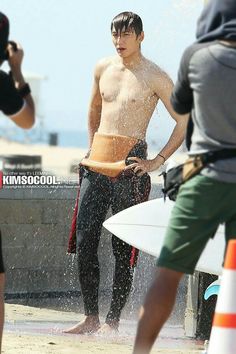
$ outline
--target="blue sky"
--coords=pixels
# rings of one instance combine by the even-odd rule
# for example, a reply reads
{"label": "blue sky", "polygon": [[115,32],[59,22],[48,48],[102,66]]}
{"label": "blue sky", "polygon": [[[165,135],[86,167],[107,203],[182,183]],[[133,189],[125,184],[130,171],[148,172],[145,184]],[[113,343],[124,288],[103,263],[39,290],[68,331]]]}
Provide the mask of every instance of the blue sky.
{"label": "blue sky", "polygon": [[[110,23],[113,17],[120,12],[128,10],[138,13],[143,20],[145,33],[145,40],[142,46],[142,53],[167,71],[175,82],[180,57],[184,48],[194,40],[197,19],[203,6],[203,0],[98,0],[81,1],[75,0],[1,0],[1,10],[7,14],[11,22],[11,38],[21,42],[25,51],[25,57],[23,69],[46,76],[47,80],[43,81],[41,87],[41,93],[40,110],[43,114],[45,127],[50,130],[86,130],[87,124],[87,109],[90,93],[94,66],[99,58],[115,54],[110,37]],[[155,128],[164,135],[169,134],[172,124],[161,105],[152,119],[151,130]]]}

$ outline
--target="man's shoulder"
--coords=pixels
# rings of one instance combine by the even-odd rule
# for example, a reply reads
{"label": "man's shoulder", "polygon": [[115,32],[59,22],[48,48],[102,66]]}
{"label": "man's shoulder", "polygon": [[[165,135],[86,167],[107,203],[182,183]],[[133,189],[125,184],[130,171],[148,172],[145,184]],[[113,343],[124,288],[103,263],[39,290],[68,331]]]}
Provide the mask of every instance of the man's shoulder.
{"label": "man's shoulder", "polygon": [[153,80],[162,79],[169,79],[169,76],[162,68],[152,61],[148,59],[144,59],[146,60],[146,70],[153,79]]}
{"label": "man's shoulder", "polygon": [[105,57],[99,60],[96,65],[95,68],[96,73],[102,74],[102,72],[113,63],[115,59],[115,56],[111,56],[109,57]]}
{"label": "man's shoulder", "polygon": [[160,69],[160,68],[157,64],[150,60],[144,57],[144,63],[143,67],[144,66],[146,70],[155,71],[161,70]]}

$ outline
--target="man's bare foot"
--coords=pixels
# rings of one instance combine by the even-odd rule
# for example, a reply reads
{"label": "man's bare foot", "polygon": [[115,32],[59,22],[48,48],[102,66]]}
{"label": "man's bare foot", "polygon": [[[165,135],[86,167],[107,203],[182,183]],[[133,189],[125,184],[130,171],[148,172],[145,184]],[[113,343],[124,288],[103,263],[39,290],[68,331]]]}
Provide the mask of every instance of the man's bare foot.
{"label": "man's bare foot", "polygon": [[118,333],[118,327],[119,323],[118,322],[114,322],[116,323],[109,325],[111,324],[104,323],[97,332],[99,334],[105,335],[104,334],[108,335],[110,335],[108,334],[113,335]]}
{"label": "man's bare foot", "polygon": [[98,331],[100,327],[100,323],[99,318],[98,316],[86,316],[85,319],[74,326],[66,330],[63,330],[63,333],[76,334],[89,334],[94,333]]}

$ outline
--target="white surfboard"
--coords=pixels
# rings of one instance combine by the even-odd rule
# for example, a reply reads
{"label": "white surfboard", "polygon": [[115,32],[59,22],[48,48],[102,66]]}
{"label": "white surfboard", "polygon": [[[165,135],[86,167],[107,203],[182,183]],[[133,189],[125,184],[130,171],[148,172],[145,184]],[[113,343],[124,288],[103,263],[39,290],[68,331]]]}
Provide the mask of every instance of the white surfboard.
{"label": "white surfboard", "polygon": [[[145,202],[124,210],[108,219],[103,224],[106,229],[127,243],[147,253],[157,257],[159,256],[165,234],[166,229],[174,203],[174,202],[160,198]],[[196,270],[208,273],[219,275],[222,273],[222,265],[225,246],[224,227],[220,226],[214,238],[215,239],[210,239],[197,264]]]}

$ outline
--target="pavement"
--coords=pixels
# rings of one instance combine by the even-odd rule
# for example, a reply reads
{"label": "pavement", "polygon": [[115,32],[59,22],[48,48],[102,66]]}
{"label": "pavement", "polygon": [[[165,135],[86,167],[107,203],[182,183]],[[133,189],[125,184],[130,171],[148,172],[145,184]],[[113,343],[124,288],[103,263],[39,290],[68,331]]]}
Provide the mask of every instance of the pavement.
{"label": "pavement", "polygon": [[[90,353],[92,354],[97,353],[102,354],[131,353],[137,324],[134,320],[122,320],[119,329],[119,333],[114,336],[92,335],[78,335],[64,334],[62,330],[70,327],[82,319],[82,315],[74,312],[70,312],[12,304],[6,304],[6,317],[4,329],[3,348],[3,353],[6,354],[14,353],[19,354],[37,354],[35,353],[48,354],[55,353],[59,354],[66,353],[71,354],[76,353],[85,354]],[[155,344],[152,353],[185,354],[200,354],[203,349],[203,342],[185,337],[183,327],[176,325],[167,325],[161,332],[159,339]],[[20,346],[23,351],[19,351]]]}

